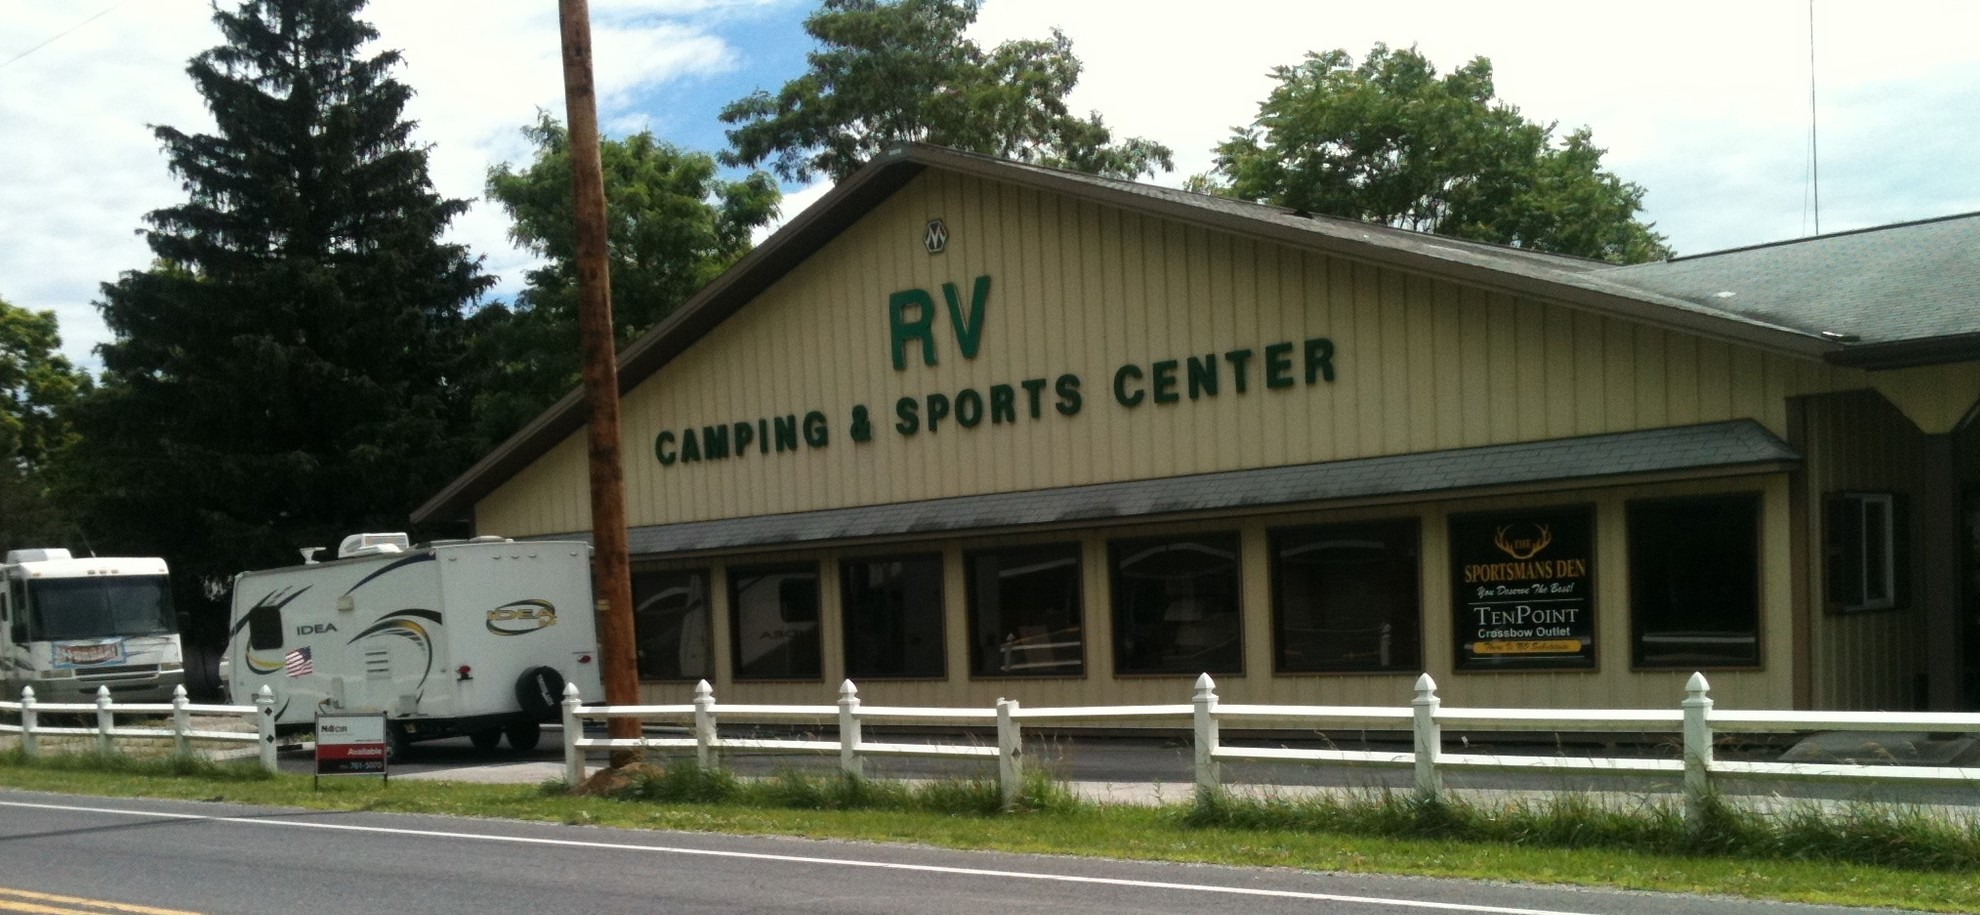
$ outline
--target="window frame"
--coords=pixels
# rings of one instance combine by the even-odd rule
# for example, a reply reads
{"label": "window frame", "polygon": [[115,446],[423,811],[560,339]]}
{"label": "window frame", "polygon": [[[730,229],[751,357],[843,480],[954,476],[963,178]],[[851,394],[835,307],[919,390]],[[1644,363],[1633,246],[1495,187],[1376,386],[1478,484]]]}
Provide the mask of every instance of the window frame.
{"label": "window frame", "polygon": [[[1243,676],[1245,672],[1245,653],[1243,539],[1241,529],[1171,533],[1109,539],[1106,544],[1109,581],[1109,607],[1113,644],[1113,674],[1116,678],[1194,676],[1207,673],[1222,676]],[[1227,669],[1213,669],[1197,665],[1184,669],[1128,669],[1126,641],[1131,635],[1126,604],[1130,592],[1122,585],[1125,574],[1122,569],[1123,552],[1137,548],[1143,551],[1149,548],[1188,542],[1208,545],[1228,541],[1230,556],[1228,567],[1232,642],[1235,646],[1235,663]]]}
{"label": "window frame", "polygon": [[[823,573],[819,562],[813,561],[771,562],[726,567],[724,571],[725,591],[728,601],[730,676],[735,682],[820,682],[824,678],[823,655],[823,618],[822,595]],[[739,579],[760,578],[809,572],[812,580],[812,652],[816,673],[769,676],[746,674],[743,658],[743,642],[742,609],[739,597]],[[779,598],[779,615],[784,615],[781,592]]]}
{"label": "window frame", "polygon": [[[1424,577],[1423,520],[1417,516],[1399,516],[1358,521],[1327,522],[1269,527],[1266,532],[1271,621],[1273,673],[1284,676],[1325,675],[1374,675],[1415,674],[1423,670],[1427,613],[1424,598]],[[1412,569],[1415,634],[1413,638],[1414,648],[1409,659],[1393,660],[1390,665],[1373,667],[1341,665],[1291,668],[1286,663],[1287,642],[1285,628],[1287,623],[1282,562],[1282,543],[1288,538],[1325,532],[1350,533],[1386,528],[1385,533],[1399,533],[1407,529],[1406,535],[1413,538],[1414,551]]]}
{"label": "window frame", "polygon": [[[1764,668],[1766,644],[1766,615],[1764,555],[1764,496],[1758,491],[1739,491],[1630,499],[1625,502],[1623,523],[1625,571],[1628,589],[1629,639],[1632,670],[1648,671],[1695,670],[1756,670]],[[1751,521],[1751,531],[1746,543],[1752,557],[1750,591],[1752,598],[1751,659],[1733,659],[1707,663],[1699,659],[1664,662],[1645,661],[1644,645],[1647,608],[1639,606],[1640,587],[1639,544],[1635,519],[1637,510],[1707,502],[1744,504]]]}
{"label": "window frame", "polygon": [[[968,646],[968,675],[971,680],[1017,679],[1082,679],[1088,676],[1088,644],[1092,630],[1087,621],[1088,610],[1085,591],[1085,548],[1079,540],[1068,540],[978,548],[963,551],[962,558],[965,584],[964,617]],[[989,654],[977,639],[982,609],[979,605],[978,559],[990,555],[1032,553],[1041,556],[1055,550],[1067,552],[1072,563],[1073,628],[1080,632],[1076,659],[1069,670],[1042,671],[1034,673],[1021,670],[985,670]],[[1045,560],[1056,564],[1067,557]],[[997,608],[1002,622],[1003,607]]]}
{"label": "window frame", "polygon": [[[714,569],[710,566],[696,566],[684,568],[638,569],[630,573],[634,591],[634,603],[633,612],[636,673],[641,682],[667,683],[696,682],[705,679],[712,682],[716,679],[718,654],[714,634]],[[644,661],[640,622],[642,605],[640,601],[639,587],[642,577],[688,576],[699,575],[703,580],[702,613],[706,616],[707,641],[705,662],[708,673],[704,676],[685,674],[675,677],[652,676],[648,674]],[[667,589],[661,589],[656,593],[648,596],[648,601],[656,601],[665,595]]]}
{"label": "window frame", "polygon": [[[948,674],[946,633],[947,629],[947,603],[945,590],[946,564],[943,552],[933,551],[844,557],[838,562],[842,661],[846,678],[857,680],[946,680]],[[854,603],[852,591],[854,579],[849,572],[854,567],[874,564],[932,562],[935,574],[934,640],[936,663],[934,673],[865,674],[854,668]]]}
{"label": "window frame", "polygon": [[[1898,610],[1908,607],[1910,586],[1909,507],[1907,494],[1892,491],[1844,491],[1831,493],[1825,501],[1824,525],[1825,603],[1832,612],[1848,614]],[[1881,572],[1882,595],[1872,597],[1871,587],[1873,555]],[[1874,533],[1870,527],[1871,506],[1881,506],[1882,525]]]}

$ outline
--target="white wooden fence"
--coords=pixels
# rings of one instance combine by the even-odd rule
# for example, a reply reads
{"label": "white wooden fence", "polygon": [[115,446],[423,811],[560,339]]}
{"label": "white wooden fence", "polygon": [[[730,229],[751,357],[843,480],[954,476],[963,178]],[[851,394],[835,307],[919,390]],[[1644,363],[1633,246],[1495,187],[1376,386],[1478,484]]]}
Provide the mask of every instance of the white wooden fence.
{"label": "white wooden fence", "polygon": [[[1001,699],[990,709],[864,706],[852,681],[844,681],[837,705],[718,705],[708,682],[699,682],[691,705],[585,706],[575,685],[567,686],[563,703],[566,779],[573,786],[585,780],[587,750],[692,750],[698,767],[717,768],[723,751],[838,753],[843,772],[862,777],[869,757],[995,758],[1004,805],[1016,802],[1022,776],[1022,722],[1077,720],[1086,724],[1152,719],[1192,723],[1195,783],[1201,790],[1221,789],[1224,762],[1263,762],[1413,769],[1415,790],[1428,797],[1443,793],[1442,774],[1451,770],[1536,771],[1569,774],[1641,774],[1681,776],[1689,815],[1697,815],[1720,777],[1980,786],[1980,768],[1824,763],[1753,762],[1714,759],[1714,733],[1846,731],[1980,734],[1980,713],[1743,711],[1715,708],[1705,676],[1694,673],[1676,709],[1505,709],[1445,707],[1429,674],[1420,677],[1408,707],[1221,704],[1208,674],[1198,677],[1191,703],[1174,705],[1024,708],[1015,700]],[[1671,733],[1682,738],[1682,759],[1446,753],[1441,730],[1445,728],[1539,733],[1586,732]],[[1414,737],[1411,751],[1226,747],[1219,740],[1220,725],[1242,720],[1303,729],[1408,729]],[[996,745],[870,742],[863,739],[862,724],[881,721],[995,726]],[[837,740],[724,737],[716,723],[813,721],[837,720]],[[582,721],[615,719],[684,724],[691,737],[586,738]]]}
{"label": "white wooden fence", "polygon": [[[260,766],[270,773],[277,771],[277,746],[274,729],[274,698],[271,690],[264,686],[250,706],[196,704],[189,702],[184,687],[180,685],[169,703],[114,703],[107,687],[99,687],[94,703],[38,703],[32,687],[23,687],[20,702],[0,702],[0,716],[15,715],[17,723],[0,722],[0,734],[19,734],[21,752],[30,759],[42,755],[44,737],[92,735],[97,752],[113,753],[119,740],[173,739],[175,755],[190,758],[195,752],[194,741],[252,743],[258,745]],[[194,715],[235,716],[249,718],[256,724],[255,732],[196,730],[190,718]],[[39,722],[42,715],[94,716],[94,726],[49,726]],[[170,716],[170,727],[118,725],[119,715],[133,717]]]}

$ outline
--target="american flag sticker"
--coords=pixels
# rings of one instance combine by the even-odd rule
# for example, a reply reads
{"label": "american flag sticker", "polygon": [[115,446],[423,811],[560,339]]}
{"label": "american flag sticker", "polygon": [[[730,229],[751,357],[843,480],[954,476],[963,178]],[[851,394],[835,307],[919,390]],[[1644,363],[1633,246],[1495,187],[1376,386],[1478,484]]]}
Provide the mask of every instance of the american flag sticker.
{"label": "american flag sticker", "polygon": [[289,677],[296,678],[314,674],[311,649],[307,647],[302,647],[287,653],[285,657],[285,671]]}

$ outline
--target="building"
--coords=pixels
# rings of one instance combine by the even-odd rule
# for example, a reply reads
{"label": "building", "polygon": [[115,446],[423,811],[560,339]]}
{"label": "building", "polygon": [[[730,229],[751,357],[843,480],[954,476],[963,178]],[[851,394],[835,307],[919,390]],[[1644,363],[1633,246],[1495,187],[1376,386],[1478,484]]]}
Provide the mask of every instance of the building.
{"label": "building", "polygon": [[[1035,705],[1178,702],[1201,671],[1228,701],[1398,705],[1426,670],[1452,701],[1475,706],[1669,706],[1692,670],[1706,671],[1720,700],[1737,706],[1818,709],[1980,708],[1980,430],[1980,214],[1624,267],[1431,236],[911,145],[852,176],[622,354],[624,457],[643,697],[682,702],[702,677],[727,701],[829,701],[850,677],[870,703],[986,705],[1004,695]],[[468,519],[477,533],[562,538],[590,531],[582,402],[574,392],[417,510],[418,522]]]}

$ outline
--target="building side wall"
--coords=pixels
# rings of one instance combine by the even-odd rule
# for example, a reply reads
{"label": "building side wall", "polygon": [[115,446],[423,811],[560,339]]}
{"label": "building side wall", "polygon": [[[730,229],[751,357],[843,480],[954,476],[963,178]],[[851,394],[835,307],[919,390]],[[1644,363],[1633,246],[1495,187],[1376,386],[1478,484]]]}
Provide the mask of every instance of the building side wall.
{"label": "building side wall", "polygon": [[[1750,417],[1785,435],[1787,397],[1861,384],[1860,373],[1531,301],[948,173],[930,172],[912,182],[627,396],[623,408],[629,522],[642,525],[832,508],[1526,441]],[[583,479],[581,433],[477,505],[477,527],[516,535],[578,531],[589,528],[588,502],[568,482]],[[938,364],[925,365],[919,340],[905,344],[906,368],[893,368],[889,297],[921,289],[936,306],[931,328]],[[1015,410],[965,429],[953,415],[929,431],[930,399],[992,398],[999,386],[1014,394]],[[942,287],[954,283],[965,319],[976,276],[991,278],[976,357],[965,359]],[[733,445],[738,423],[751,429],[747,456],[689,461],[679,439],[720,425]],[[798,425],[815,410],[825,444],[763,449],[780,418]],[[1335,380],[1306,384],[1302,346],[1313,337],[1332,341]],[[1262,375],[1268,345],[1291,343],[1289,387],[1268,388]],[[1190,391],[1187,358],[1218,355],[1218,391]],[[931,257],[920,244],[926,221],[944,218],[951,238],[947,252]],[[1146,398],[1134,408],[1116,402],[1115,373],[1129,364],[1142,374],[1127,387]],[[1176,402],[1155,404],[1155,374],[1174,359]],[[1243,394],[1226,354],[1251,350]],[[919,426],[911,436],[896,429],[903,398],[913,405]],[[673,434],[671,467],[655,456],[660,434]],[[871,440],[856,441],[854,413],[864,407]],[[1067,375],[1077,378],[1076,411],[1059,389]],[[1040,386],[1035,419],[1026,382]]]}
{"label": "building side wall", "polygon": [[1895,609],[1846,613],[1828,599],[1824,553],[1826,514],[1822,509],[1828,495],[1848,491],[1903,493],[1912,500],[1910,543],[1923,544],[1918,528],[1922,499],[1951,497],[1922,491],[1924,438],[1920,430],[1883,396],[1871,391],[1853,391],[1806,399],[1802,406],[1806,417],[1805,440],[1797,443],[1806,456],[1807,536],[1810,560],[1807,566],[1814,707],[1827,709],[1906,710],[1920,707],[1926,673],[1926,614],[1918,581],[1926,564],[1912,562],[1911,602]]}

